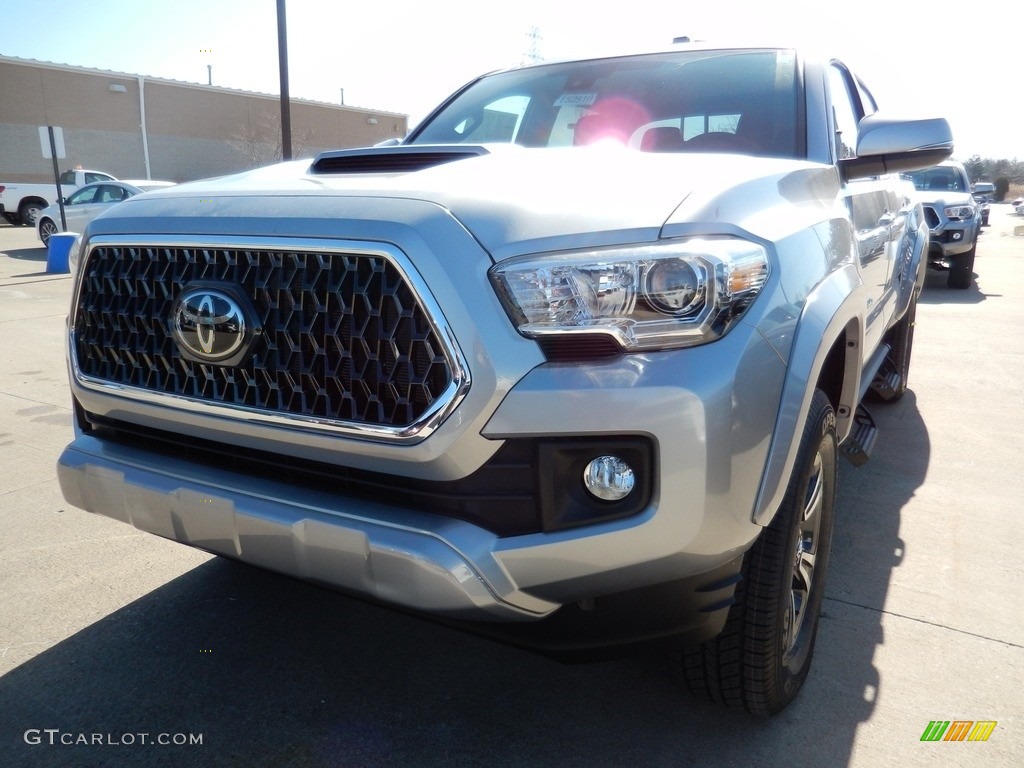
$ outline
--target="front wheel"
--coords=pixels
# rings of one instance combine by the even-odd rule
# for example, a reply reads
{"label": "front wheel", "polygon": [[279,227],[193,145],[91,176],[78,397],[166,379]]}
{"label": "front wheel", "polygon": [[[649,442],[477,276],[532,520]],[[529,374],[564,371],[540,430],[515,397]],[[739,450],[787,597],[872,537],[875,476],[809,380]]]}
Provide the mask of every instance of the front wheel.
{"label": "front wheel", "polygon": [[699,647],[682,652],[682,671],[689,690],[729,706],[741,707],[757,715],[777,714],[796,698],[809,672],[821,608],[832,533],[837,469],[837,443],[835,417],[830,401],[822,391],[816,389],[801,438],[796,464],[781,508],[744,558],[742,579],[722,634]]}
{"label": "front wheel", "polygon": [[955,257],[951,262],[947,278],[947,287],[954,289],[965,289],[969,288],[973,279],[975,257],[976,253],[976,242],[969,251]]}
{"label": "front wheel", "polygon": [[48,218],[44,218],[39,225],[39,234],[44,246],[48,246],[50,238],[59,231],[54,222]]}

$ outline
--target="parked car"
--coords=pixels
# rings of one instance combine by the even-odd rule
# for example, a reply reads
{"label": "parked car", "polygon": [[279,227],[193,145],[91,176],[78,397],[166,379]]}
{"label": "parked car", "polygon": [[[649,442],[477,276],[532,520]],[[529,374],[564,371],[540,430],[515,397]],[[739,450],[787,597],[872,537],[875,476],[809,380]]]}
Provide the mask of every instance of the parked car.
{"label": "parked car", "polygon": [[971,187],[972,195],[980,209],[982,226],[988,226],[991,205],[995,200],[995,187],[994,183],[988,182],[975,182]]}
{"label": "parked car", "polygon": [[841,63],[777,49],[686,46],[664,52],[538,65],[484,75],[449,98],[398,146],[348,150],[129,199],[89,225],[75,249],[68,346],[75,433],[57,466],[68,503],[183,543],[550,651],[640,641],[666,643],[688,686],[718,701],[764,715],[778,712],[796,697],[809,671],[828,566],[839,455],[863,463],[878,434],[861,398],[897,401],[906,390],[928,232],[921,209],[897,172],[935,165],[950,154],[953,140],[946,120],[887,120],[862,82]]}
{"label": "parked car", "polygon": [[929,264],[934,267],[947,270],[947,284],[950,288],[965,289],[972,285],[977,240],[981,230],[982,220],[979,207],[972,195],[967,174],[963,164],[953,161],[946,161],[934,167],[909,173],[907,177],[913,182],[930,231],[929,248]]}
{"label": "parked car", "polygon": [[[5,182],[0,184],[0,214],[10,223],[14,225],[22,224],[34,227],[38,213],[57,200],[57,186],[52,183],[16,183]],[[59,175],[61,195],[66,197],[86,184],[104,181],[116,181],[115,177],[103,172],[79,169],[70,169]]]}
{"label": "parked car", "polygon": [[[64,209],[68,232],[82,232],[89,222],[113,205],[147,190],[173,186],[172,182],[146,181],[138,182],[138,185],[124,181],[104,181],[86,185],[65,198]],[[64,231],[59,204],[54,203],[38,213],[35,222],[38,237],[46,246],[53,234]]]}

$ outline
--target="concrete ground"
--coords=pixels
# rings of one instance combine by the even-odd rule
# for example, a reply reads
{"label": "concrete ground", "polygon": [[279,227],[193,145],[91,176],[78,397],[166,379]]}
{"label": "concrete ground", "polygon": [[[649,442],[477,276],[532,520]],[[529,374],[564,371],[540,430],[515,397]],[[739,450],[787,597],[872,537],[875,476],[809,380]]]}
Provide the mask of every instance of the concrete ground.
{"label": "concrete ground", "polygon": [[[62,342],[71,278],[46,273],[46,255],[30,228],[0,228],[0,766],[174,765],[273,766],[681,766],[1019,766],[1024,764],[1024,517],[1024,237],[1013,235],[1024,219],[997,205],[977,251],[977,285],[966,291],[947,290],[942,274],[930,273],[919,311],[910,390],[901,403],[872,409],[882,431],[874,455],[864,468],[841,466],[840,508],[814,669],[798,701],[772,721],[725,711],[683,693],[653,658],[568,666],[300,583],[205,555],[67,506],[56,484],[55,463],[72,430]],[[995,721],[986,742],[921,742],[930,721]]]}

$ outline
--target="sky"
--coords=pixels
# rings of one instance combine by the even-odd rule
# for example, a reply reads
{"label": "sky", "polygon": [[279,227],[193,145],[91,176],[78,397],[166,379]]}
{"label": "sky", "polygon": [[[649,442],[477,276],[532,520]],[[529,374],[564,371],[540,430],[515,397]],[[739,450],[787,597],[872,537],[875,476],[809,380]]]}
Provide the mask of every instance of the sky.
{"label": "sky", "polygon": [[[884,112],[898,116],[945,116],[953,126],[956,158],[1024,158],[1024,135],[1019,114],[1021,30],[1024,26],[1024,6],[1017,0],[859,0],[831,3],[820,0],[627,0],[517,0],[513,3],[489,3],[485,0],[394,0],[349,3],[342,0],[287,0],[289,87],[292,98],[337,103],[358,107],[410,115],[410,128],[447,95],[480,73],[523,63],[532,52],[546,60],[667,45],[678,35],[713,41],[753,41],[809,47],[842,60],[863,78]],[[205,84],[211,72],[213,85],[272,94],[280,93],[276,0],[41,0],[23,3],[9,1],[0,15],[0,55]]]}

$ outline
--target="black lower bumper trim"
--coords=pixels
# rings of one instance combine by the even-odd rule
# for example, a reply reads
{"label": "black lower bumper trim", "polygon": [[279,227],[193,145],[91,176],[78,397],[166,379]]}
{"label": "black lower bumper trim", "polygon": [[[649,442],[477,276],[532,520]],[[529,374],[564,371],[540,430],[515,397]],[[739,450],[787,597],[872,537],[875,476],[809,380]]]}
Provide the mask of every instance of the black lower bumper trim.
{"label": "black lower bumper trim", "polygon": [[741,578],[740,573],[743,557],[741,556],[711,571],[688,578],[599,597],[565,606],[547,618],[533,623],[488,623],[442,620],[444,624],[547,655],[562,661],[588,661],[617,657],[641,650],[695,645],[717,636],[724,627],[729,609],[734,603],[735,588]]}

